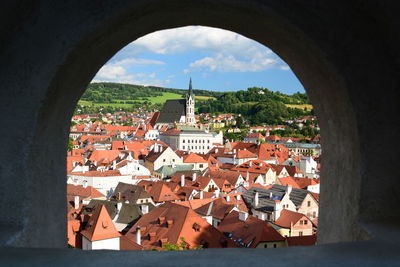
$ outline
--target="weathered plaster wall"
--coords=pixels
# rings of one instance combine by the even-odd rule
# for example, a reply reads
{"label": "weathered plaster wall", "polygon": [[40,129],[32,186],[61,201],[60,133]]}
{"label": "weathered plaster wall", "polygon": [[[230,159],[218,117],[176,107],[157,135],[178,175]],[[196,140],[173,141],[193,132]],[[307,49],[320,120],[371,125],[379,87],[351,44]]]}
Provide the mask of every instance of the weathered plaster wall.
{"label": "weathered plaster wall", "polygon": [[125,45],[139,37],[156,30],[188,25],[213,26],[232,30],[265,44],[281,56],[292,68],[307,90],[312,100],[321,124],[324,150],[322,175],[319,243],[362,239],[368,237],[358,221],[389,220],[399,216],[398,206],[400,182],[394,162],[399,145],[397,139],[399,128],[396,117],[399,83],[399,19],[395,11],[400,9],[397,1],[326,1],[186,0],[44,1],[4,1],[0,10],[0,56],[2,63],[0,69],[0,139],[3,145],[0,154],[0,175],[1,245],[62,248],[66,246],[65,200],[65,154],[69,123],[76,102],[95,73],[109,58]]}

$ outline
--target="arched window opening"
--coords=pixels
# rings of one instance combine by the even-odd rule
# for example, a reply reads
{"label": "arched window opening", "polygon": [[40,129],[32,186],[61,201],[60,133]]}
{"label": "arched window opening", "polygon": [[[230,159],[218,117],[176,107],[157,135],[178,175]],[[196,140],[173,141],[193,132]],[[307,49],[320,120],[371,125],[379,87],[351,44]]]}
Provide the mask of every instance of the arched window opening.
{"label": "arched window opening", "polygon": [[[68,245],[85,249],[145,250],[154,249],[165,250],[233,247],[238,248],[272,248],[303,244],[315,244],[318,225],[321,148],[319,124],[311,103],[301,84],[285,62],[265,46],[233,32],[210,27],[190,26],[156,32],[142,37],[123,48],[99,70],[78,103],[71,121],[67,162],[67,183],[68,213],[81,216],[68,216]],[[188,214],[196,220],[194,229],[183,229]],[[168,231],[175,233],[187,233],[172,240],[166,237]],[[259,227],[267,231],[262,240],[256,240]],[[188,143],[207,143],[207,146],[187,146]],[[95,227],[99,222],[103,227]]]}

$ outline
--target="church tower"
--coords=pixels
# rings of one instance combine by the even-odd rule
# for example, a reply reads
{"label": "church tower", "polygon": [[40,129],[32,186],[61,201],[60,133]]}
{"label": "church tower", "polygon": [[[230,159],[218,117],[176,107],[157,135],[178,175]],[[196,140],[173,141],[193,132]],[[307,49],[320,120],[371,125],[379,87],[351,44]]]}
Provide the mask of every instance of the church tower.
{"label": "church tower", "polygon": [[193,93],[192,86],[192,81],[190,77],[189,87],[188,94],[187,92],[186,99],[186,121],[185,119],[186,124],[191,125],[195,125],[196,122],[194,113],[195,105],[195,97]]}

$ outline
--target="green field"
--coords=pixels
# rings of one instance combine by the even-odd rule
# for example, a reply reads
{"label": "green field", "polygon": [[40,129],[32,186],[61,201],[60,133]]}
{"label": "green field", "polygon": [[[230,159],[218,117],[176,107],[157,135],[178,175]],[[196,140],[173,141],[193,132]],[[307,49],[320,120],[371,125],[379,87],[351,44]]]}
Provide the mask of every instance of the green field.
{"label": "green field", "polygon": [[146,100],[152,103],[157,104],[166,102],[166,100],[175,99],[180,99],[183,97],[179,94],[167,92],[163,92],[163,94],[162,96],[152,97],[148,97],[135,101],[144,101]]}
{"label": "green field", "polygon": [[313,106],[309,104],[285,104],[287,107],[300,109],[303,110],[304,110],[306,107],[308,111],[311,111],[313,108]]}
{"label": "green field", "polygon": [[195,99],[200,101],[215,100],[217,99],[215,97],[207,96],[195,96]]}
{"label": "green field", "polygon": [[[162,104],[166,102],[167,100],[176,99],[181,99],[182,95],[174,93],[168,92],[163,92],[163,96],[149,97],[145,97],[138,99],[127,100],[115,99],[113,101],[118,103],[96,103],[92,101],[87,101],[81,100],[77,103],[81,105],[86,105],[91,106],[89,105],[100,106],[106,106],[120,108],[125,108],[130,107],[133,105],[130,103],[126,103],[124,102],[130,101],[143,102],[147,100],[151,103],[156,104]],[[199,101],[215,100],[215,98],[214,97],[204,96],[195,96],[195,99]]]}

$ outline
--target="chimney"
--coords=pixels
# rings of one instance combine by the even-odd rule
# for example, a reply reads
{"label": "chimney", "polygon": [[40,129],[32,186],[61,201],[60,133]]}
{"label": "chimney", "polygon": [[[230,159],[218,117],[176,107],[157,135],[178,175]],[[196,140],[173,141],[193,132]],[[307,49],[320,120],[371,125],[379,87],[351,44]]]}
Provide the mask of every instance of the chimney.
{"label": "chimney", "polygon": [[122,202],[118,202],[117,205],[118,214],[121,210],[122,206]]}
{"label": "chimney", "polygon": [[88,184],[88,183],[85,179],[82,184],[83,188],[87,188]]}
{"label": "chimney", "polygon": [[165,223],[166,221],[165,217],[164,216],[160,216],[158,219],[158,223],[161,225]]}
{"label": "chimney", "polygon": [[149,206],[147,205],[141,205],[141,210],[143,214],[143,215],[148,213],[149,211]]}
{"label": "chimney", "polygon": [[218,149],[215,149],[215,153],[218,154]]}
{"label": "chimney", "polygon": [[287,187],[285,191],[285,193],[290,195],[290,194],[292,190],[292,186],[288,185],[287,186]]}
{"label": "chimney", "polygon": [[252,161],[249,162],[249,167],[252,167]]}
{"label": "chimney", "polygon": [[199,194],[199,199],[203,199],[203,191],[200,191]]}
{"label": "chimney", "polygon": [[181,178],[180,186],[183,187],[185,186],[185,175],[183,174],[182,173]]}
{"label": "chimney", "polygon": [[173,225],[173,220],[167,220],[167,228],[171,228]]}
{"label": "chimney", "polygon": [[193,173],[192,178],[193,183],[195,180],[196,182],[197,177],[197,173]]}
{"label": "chimney", "polygon": [[141,227],[139,226],[137,226],[136,231],[136,243],[139,245],[141,245]]}
{"label": "chimney", "polygon": [[156,232],[150,232],[149,234],[149,238],[150,242],[154,242],[156,239]]}
{"label": "chimney", "polygon": [[121,200],[121,192],[117,192],[117,199],[118,201]]}
{"label": "chimney", "polygon": [[249,182],[250,180],[249,172],[247,170],[246,175],[246,181]]}
{"label": "chimney", "polygon": [[256,208],[259,204],[259,194],[256,190],[254,198],[254,205]]}
{"label": "chimney", "polygon": [[241,211],[239,211],[239,220],[244,221],[246,221],[248,217],[248,213]]}
{"label": "chimney", "polygon": [[273,197],[273,193],[271,191],[269,194],[269,198],[272,199]]}
{"label": "chimney", "polygon": [[226,201],[229,202],[230,202],[230,195],[226,195]]}
{"label": "chimney", "polygon": [[117,169],[116,168],[116,160],[113,160],[113,170]]}
{"label": "chimney", "polygon": [[155,142],[153,151],[156,153],[158,153],[158,144],[156,143]]}
{"label": "chimney", "polygon": [[74,208],[75,210],[79,209],[79,206],[80,202],[79,204],[80,200],[80,197],[79,196],[75,196],[74,199]]}
{"label": "chimney", "polygon": [[240,195],[236,195],[236,200],[239,201],[240,201],[241,197]]}

